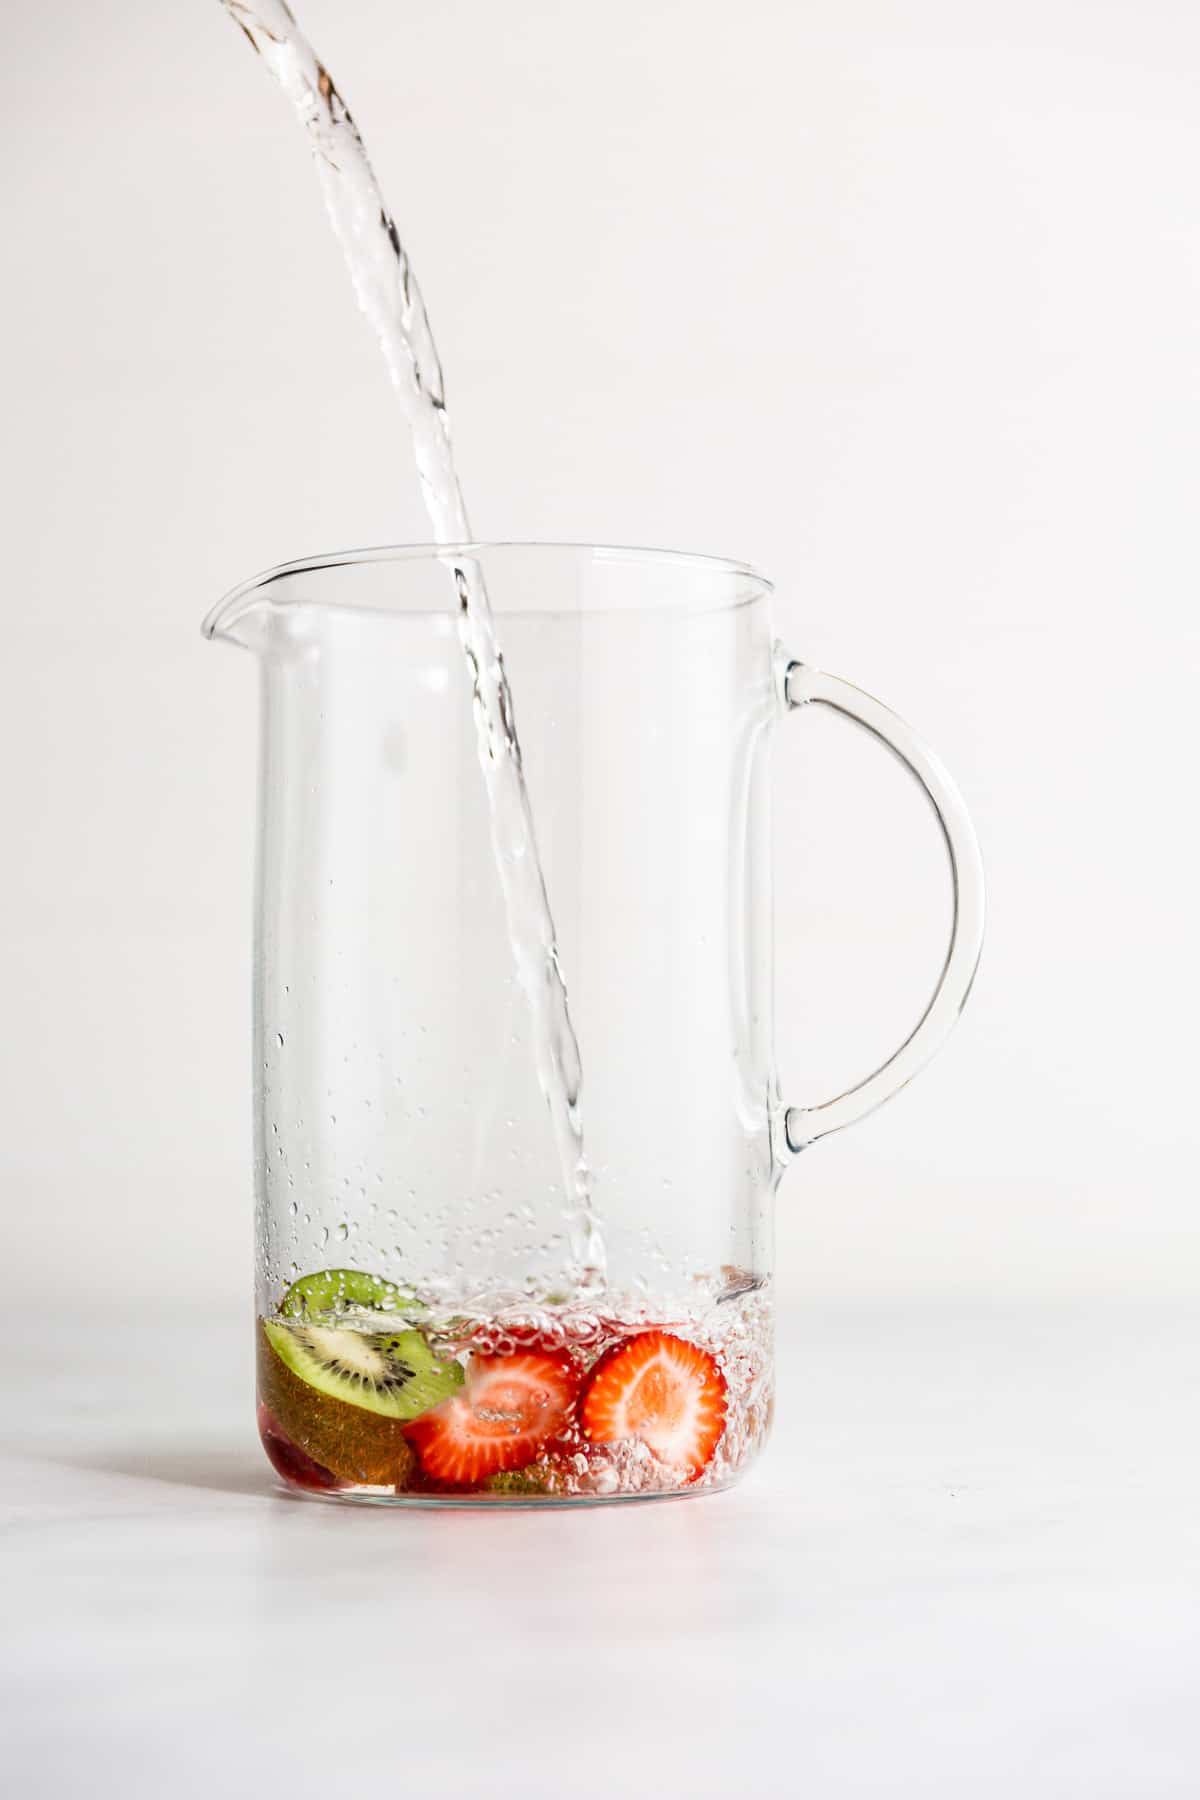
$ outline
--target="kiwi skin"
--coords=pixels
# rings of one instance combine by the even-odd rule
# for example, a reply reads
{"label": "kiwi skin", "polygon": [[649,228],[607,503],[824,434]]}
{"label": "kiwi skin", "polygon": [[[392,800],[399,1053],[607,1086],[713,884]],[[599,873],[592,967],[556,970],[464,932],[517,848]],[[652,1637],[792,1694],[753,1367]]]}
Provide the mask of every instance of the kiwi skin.
{"label": "kiwi skin", "polygon": [[416,1455],[404,1436],[404,1421],[385,1417],[322,1393],[294,1374],[275,1353],[259,1320],[256,1331],[258,1397],[283,1432],[305,1454],[343,1482],[360,1486],[407,1488],[416,1471]]}

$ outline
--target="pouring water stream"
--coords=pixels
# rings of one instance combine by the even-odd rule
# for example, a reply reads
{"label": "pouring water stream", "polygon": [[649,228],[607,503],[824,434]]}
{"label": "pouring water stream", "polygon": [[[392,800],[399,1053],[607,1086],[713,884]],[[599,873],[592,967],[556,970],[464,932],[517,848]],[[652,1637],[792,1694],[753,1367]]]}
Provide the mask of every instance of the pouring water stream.
{"label": "pouring water stream", "polygon": [[[418,283],[351,116],[332,79],[282,0],[221,0],[227,11],[268,66],[309,135],[328,214],[343,251],[359,305],[374,329],[409,426],[416,467],[436,543],[469,544],[472,536],[454,463],[441,366]],[[603,1239],[594,1209],[581,1114],[582,1069],[524,774],[512,696],[479,563],[465,557],[453,561],[460,635],[472,688],[478,752],[487,792],[490,827],[517,978],[529,1008],[539,1083],[549,1111],[562,1176],[576,1288],[582,1296],[603,1289],[606,1263]]]}

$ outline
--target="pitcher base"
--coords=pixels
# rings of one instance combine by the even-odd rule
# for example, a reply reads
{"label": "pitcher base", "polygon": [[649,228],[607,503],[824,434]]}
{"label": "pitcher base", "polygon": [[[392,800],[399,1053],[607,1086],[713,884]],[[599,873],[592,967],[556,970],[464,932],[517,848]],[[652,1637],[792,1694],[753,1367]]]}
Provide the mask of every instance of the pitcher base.
{"label": "pitcher base", "polygon": [[[766,1281],[724,1279],[679,1305],[619,1305],[611,1295],[598,1302],[448,1312],[394,1290],[387,1309],[354,1306],[288,1311],[258,1320],[258,1424],[263,1447],[275,1471],[288,1486],[320,1498],[388,1505],[541,1507],[695,1495],[731,1486],[754,1460],[769,1430],[772,1407],[771,1305]],[[324,1276],[309,1278],[308,1293],[325,1295]]]}

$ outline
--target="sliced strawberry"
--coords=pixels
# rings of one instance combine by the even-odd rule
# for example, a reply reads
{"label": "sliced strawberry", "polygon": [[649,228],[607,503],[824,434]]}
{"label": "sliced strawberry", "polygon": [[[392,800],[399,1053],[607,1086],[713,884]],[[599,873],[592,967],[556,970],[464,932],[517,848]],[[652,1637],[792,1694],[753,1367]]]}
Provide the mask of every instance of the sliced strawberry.
{"label": "sliced strawberry", "polygon": [[579,1387],[579,1372],[566,1352],[522,1349],[506,1355],[474,1355],[461,1392],[407,1426],[405,1435],[416,1446],[424,1471],[436,1480],[456,1485],[473,1485],[496,1473],[522,1468],[532,1460],[543,1445],[562,1431],[572,1413]]}
{"label": "sliced strawberry", "polygon": [[337,1477],[310,1457],[287,1437],[266,1407],[259,1404],[257,1418],[261,1442],[268,1458],[279,1475],[285,1480],[296,1485],[319,1490],[335,1489],[340,1485]]}
{"label": "sliced strawberry", "polygon": [[709,1462],[724,1430],[727,1406],[725,1380],[712,1355],[690,1342],[656,1329],[638,1334],[602,1357],[593,1369],[582,1401],[581,1421],[584,1434],[593,1441],[608,1443],[636,1437],[646,1444],[661,1461],[695,1479]]}

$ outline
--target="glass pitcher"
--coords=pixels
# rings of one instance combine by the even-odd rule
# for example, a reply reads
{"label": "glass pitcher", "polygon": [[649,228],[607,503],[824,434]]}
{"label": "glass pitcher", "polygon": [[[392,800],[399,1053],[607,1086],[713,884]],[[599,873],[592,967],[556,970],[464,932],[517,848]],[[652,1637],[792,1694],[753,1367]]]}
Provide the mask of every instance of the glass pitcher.
{"label": "glass pitcher", "polygon": [[[328,1496],[430,1504],[570,1503],[720,1490],[746,1471],[771,1422],[773,1202],[782,1170],[801,1147],[860,1118],[904,1084],[945,1038],[970,988],[982,941],[983,883],[977,844],[960,796],[939,762],[892,712],[850,685],[785,657],[772,634],[769,582],[746,566],[699,556],[595,547],[480,545],[357,552],[288,564],[239,587],[208,616],[204,631],[259,654],[262,698],[253,1036],[259,1428],[270,1461],[288,1483]],[[784,1105],[773,1068],[769,747],[776,721],[818,703],[864,726],[907,765],[936,808],[949,854],[955,907],[948,956],[924,1015],[892,1058],[852,1090],[813,1108]],[[467,560],[485,576],[511,686],[536,834],[583,1071],[578,1105],[603,1262],[582,1270],[508,934],[458,618],[458,570]]]}

